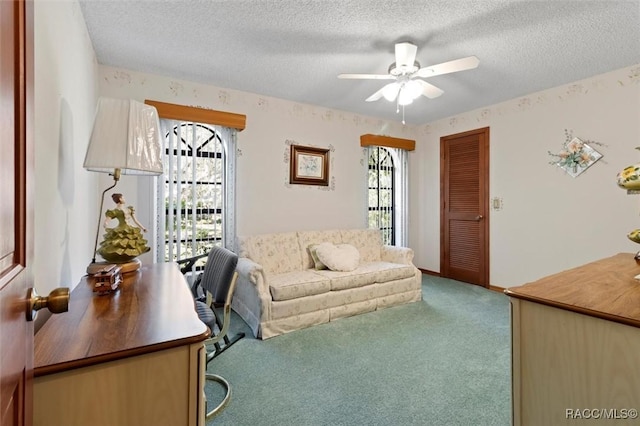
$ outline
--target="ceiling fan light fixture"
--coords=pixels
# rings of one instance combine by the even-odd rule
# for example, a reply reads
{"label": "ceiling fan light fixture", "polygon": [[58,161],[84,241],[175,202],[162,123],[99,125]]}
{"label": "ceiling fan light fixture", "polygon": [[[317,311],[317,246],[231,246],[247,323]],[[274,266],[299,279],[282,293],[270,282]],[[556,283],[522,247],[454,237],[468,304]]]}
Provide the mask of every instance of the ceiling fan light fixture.
{"label": "ceiling fan light fixture", "polygon": [[403,87],[403,91],[406,91],[408,95],[412,97],[412,99],[416,99],[421,95],[423,91],[422,87],[418,81],[413,80],[409,80]]}
{"label": "ceiling fan light fixture", "polygon": [[389,74],[397,77],[404,75],[410,75],[414,73],[420,69],[420,62],[414,61],[413,65],[406,64],[402,64],[398,65],[395,62],[390,65],[388,69]]}
{"label": "ceiling fan light fixture", "polygon": [[339,74],[338,78],[349,79],[396,80],[379,89],[364,101],[369,102],[377,101],[383,97],[389,102],[395,102],[398,114],[402,108],[404,125],[404,108],[422,95],[430,99],[436,98],[443,94],[443,90],[421,79],[451,73],[477,68],[479,61],[477,57],[471,56],[454,60],[423,68],[416,59],[417,46],[410,42],[395,43],[395,61],[389,67],[387,74]]}
{"label": "ceiling fan light fixture", "polygon": [[415,98],[413,97],[411,92],[407,89],[406,85],[401,88],[401,89],[398,96],[398,104],[402,106],[408,105],[412,103]]}
{"label": "ceiling fan light fixture", "polygon": [[400,86],[398,83],[394,82],[386,86],[383,90],[383,96],[387,101],[391,102],[395,100],[398,95],[400,90]]}

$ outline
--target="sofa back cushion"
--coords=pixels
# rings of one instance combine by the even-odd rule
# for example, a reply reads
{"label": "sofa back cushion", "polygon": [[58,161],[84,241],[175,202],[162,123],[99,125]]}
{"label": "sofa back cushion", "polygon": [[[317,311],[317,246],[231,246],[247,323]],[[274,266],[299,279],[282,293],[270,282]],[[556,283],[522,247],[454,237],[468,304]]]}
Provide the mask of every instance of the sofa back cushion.
{"label": "sofa back cushion", "polygon": [[240,257],[247,257],[262,266],[265,273],[278,274],[314,268],[315,264],[308,249],[309,245],[327,242],[335,245],[342,244],[350,244],[358,249],[360,256],[360,262],[375,262],[381,260],[381,250],[382,246],[381,233],[378,229],[351,229],[343,230],[305,231],[294,232],[265,234],[250,236],[242,236],[237,238],[237,248]]}
{"label": "sofa back cushion", "polygon": [[360,262],[373,262],[381,260],[381,248],[382,246],[381,231],[377,229],[350,229],[341,231],[342,243],[349,244],[357,248],[360,253]]}
{"label": "sofa back cushion", "polygon": [[302,270],[302,256],[296,232],[290,232],[286,233],[278,233],[257,235],[241,239],[246,250],[240,249],[241,252],[246,252],[249,258],[262,266],[265,273],[276,274]]}
{"label": "sofa back cushion", "polygon": [[249,258],[249,248],[250,242],[252,237],[248,236],[237,236],[236,239],[236,243],[235,245],[236,251],[239,257],[242,257]]}
{"label": "sofa back cushion", "polygon": [[342,236],[340,230],[327,230],[323,231],[300,231],[297,233],[298,237],[299,245],[302,257],[302,265],[303,269],[308,269],[316,267],[314,261],[309,251],[309,246],[313,244],[319,244],[325,242],[329,242],[333,244],[338,244],[342,243]]}

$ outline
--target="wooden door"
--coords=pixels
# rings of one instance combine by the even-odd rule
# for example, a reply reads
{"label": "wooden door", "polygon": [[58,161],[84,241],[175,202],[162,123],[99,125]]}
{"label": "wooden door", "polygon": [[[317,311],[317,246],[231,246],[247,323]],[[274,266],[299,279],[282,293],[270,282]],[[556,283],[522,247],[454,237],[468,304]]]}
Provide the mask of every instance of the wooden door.
{"label": "wooden door", "polygon": [[23,425],[30,426],[32,421],[33,323],[26,321],[26,297],[28,287],[33,287],[31,270],[33,219],[30,196],[32,161],[31,127],[32,117],[32,105],[33,11],[33,2],[0,0],[0,7],[0,324],[0,424],[4,426]]}
{"label": "wooden door", "polygon": [[489,128],[483,128],[441,138],[441,260],[441,276],[486,287],[489,288],[489,202],[488,198],[489,182]]}

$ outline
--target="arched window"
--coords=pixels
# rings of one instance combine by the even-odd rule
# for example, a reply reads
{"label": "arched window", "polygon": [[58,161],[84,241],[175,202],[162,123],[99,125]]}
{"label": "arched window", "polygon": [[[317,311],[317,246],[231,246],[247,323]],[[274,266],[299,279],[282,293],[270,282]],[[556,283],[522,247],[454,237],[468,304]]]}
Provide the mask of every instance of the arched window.
{"label": "arched window", "polygon": [[227,246],[227,240],[232,240],[236,236],[230,235],[228,223],[233,214],[233,202],[230,202],[229,185],[234,181],[229,165],[230,158],[229,154],[235,133],[219,126],[190,122],[163,119],[162,123],[165,134],[165,173],[158,181],[158,228],[157,261],[174,261],[209,252],[213,245]]}
{"label": "arched window", "polygon": [[383,244],[394,245],[396,241],[395,222],[395,211],[394,207],[395,191],[394,189],[396,176],[393,156],[391,154],[390,150],[384,147],[373,146],[369,148],[368,171],[368,224],[370,228],[379,228],[382,232],[382,236]]}
{"label": "arched window", "polygon": [[[382,146],[369,144],[367,147],[368,157],[367,184],[367,223],[369,228],[376,228],[381,230],[383,244],[401,246],[407,246],[408,240],[408,152],[405,148]],[[374,139],[389,139],[384,137],[373,136]]]}
{"label": "arched window", "polygon": [[236,228],[235,222],[236,142],[237,132],[245,129],[246,115],[196,107],[173,104],[150,100],[144,102],[157,108],[164,139],[164,175],[156,179],[155,208],[156,213],[155,256],[156,262],[175,261],[209,252],[214,244],[231,250],[235,250]]}

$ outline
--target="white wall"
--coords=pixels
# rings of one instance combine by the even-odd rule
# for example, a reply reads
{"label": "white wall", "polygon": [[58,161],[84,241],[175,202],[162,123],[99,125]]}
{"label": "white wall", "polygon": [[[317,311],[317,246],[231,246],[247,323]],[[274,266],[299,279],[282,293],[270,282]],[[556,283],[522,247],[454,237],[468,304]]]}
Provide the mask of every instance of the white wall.
{"label": "white wall", "polygon": [[[366,165],[359,135],[372,133],[413,139],[413,129],[398,122],[391,122],[263,96],[100,65],[100,96],[120,98],[148,99],[179,104],[196,106],[247,115],[246,129],[238,134],[237,181],[237,231],[241,235],[298,230],[365,227],[365,203]],[[290,142],[301,145],[330,148],[330,188],[325,188],[288,184],[289,170],[287,160]],[[120,189],[125,192],[128,202],[138,203],[141,221],[150,223],[152,219],[143,204],[149,203],[148,192],[132,181],[137,178],[124,176]]]}
{"label": "white wall", "polygon": [[[637,118],[640,111],[639,67],[630,67],[417,127],[236,91],[100,65],[99,70],[100,96],[129,97],[139,100],[149,99],[247,114],[247,128],[238,136],[238,231],[239,235],[305,229],[322,229],[364,226],[364,157],[358,141],[361,134],[374,133],[417,139],[417,150],[410,155],[410,187],[409,246],[415,250],[415,265],[428,270],[439,271],[439,137],[485,126],[490,126],[490,197],[501,197],[504,209],[490,213],[490,281],[492,285],[509,287],[622,251],[633,252],[640,248],[624,236],[640,225],[638,216],[640,197],[628,196],[614,184],[617,172],[640,158],[640,152],[633,149],[640,142],[640,129]],[[303,145],[332,148],[331,174],[334,184],[329,190],[288,184],[287,144],[291,141]],[[606,144],[594,147],[605,156],[579,177],[572,178],[548,162],[552,160],[547,151],[558,152],[565,140],[565,128],[584,140]],[[124,177],[119,188],[132,204],[137,204],[142,222],[152,223],[150,185],[138,178]]]}
{"label": "white wall", "polygon": [[[640,196],[628,195],[616,186],[616,174],[625,167],[640,161],[640,152],[634,149],[640,142],[640,64],[556,88],[551,89],[428,124],[418,129],[416,154],[410,161],[412,236],[410,243],[416,254],[416,266],[439,272],[440,240],[439,199],[439,137],[486,126],[490,126],[490,196],[503,199],[503,209],[490,213],[490,284],[504,287],[519,285],[559,271],[620,252],[637,252],[640,247],[626,238],[627,232],[640,227]],[[593,145],[604,157],[578,177],[572,178],[550,162],[548,151],[558,152],[565,140],[565,128],[583,140],[599,142],[606,146]]]}
{"label": "white wall", "polygon": [[90,263],[97,222],[97,208],[96,204],[97,178],[91,173],[85,171],[82,166],[90,133],[97,100],[97,65],[94,52],[79,5],[76,1],[35,1],[34,6],[34,47],[35,73],[34,77],[35,165],[35,237],[34,269],[35,283],[40,294],[46,295],[52,289],[59,286],[74,287],[85,272],[86,266]]}
{"label": "white wall", "polygon": [[[364,226],[364,157],[358,141],[361,134],[370,133],[417,139],[417,150],[410,155],[410,246],[415,250],[417,267],[439,271],[439,137],[485,126],[491,127],[490,196],[503,199],[504,209],[490,212],[491,285],[510,287],[620,251],[633,252],[640,248],[626,239],[625,234],[640,225],[638,214],[640,197],[627,195],[615,185],[616,172],[640,159],[640,153],[632,148],[640,144],[640,66],[630,67],[417,127],[211,86],[98,65],[77,1],[35,2],[35,114],[36,160],[35,278],[42,294],[59,285],[75,285],[89,262],[94,243],[99,189],[110,182],[109,177],[86,172],[82,166],[98,95],[162,101],[246,114],[248,127],[238,136],[238,231],[240,235],[303,229],[321,229]],[[288,185],[287,151],[288,143],[331,148],[332,186],[328,189]],[[570,177],[551,164],[547,151],[557,152],[564,141],[565,128],[584,139],[607,144],[597,148],[605,157],[576,179]],[[148,178],[124,177],[118,187],[139,210],[146,224],[152,221]]]}

